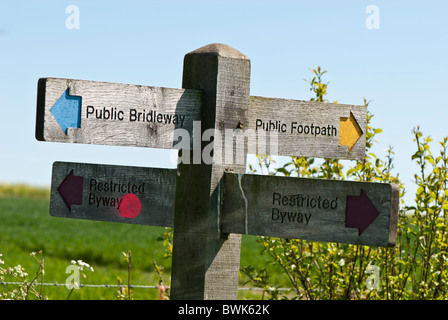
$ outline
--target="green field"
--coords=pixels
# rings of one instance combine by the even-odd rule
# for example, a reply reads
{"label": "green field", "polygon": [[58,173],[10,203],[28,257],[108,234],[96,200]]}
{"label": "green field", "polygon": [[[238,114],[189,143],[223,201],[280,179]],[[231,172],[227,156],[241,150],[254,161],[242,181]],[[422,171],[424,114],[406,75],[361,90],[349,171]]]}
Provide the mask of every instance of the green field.
{"label": "green field", "polygon": [[[94,268],[94,272],[86,271],[87,279],[80,280],[82,284],[106,284],[114,285],[108,288],[82,287],[71,294],[70,299],[118,299],[117,286],[119,276],[126,285],[128,274],[123,252],[132,251],[131,285],[157,286],[159,279],[153,265],[153,254],[158,264],[164,266],[164,280],[169,282],[171,260],[162,258],[165,250],[161,241],[156,240],[165,232],[165,228],[73,219],[54,218],[49,215],[49,198],[46,192],[30,192],[31,189],[23,192],[4,192],[0,199],[0,253],[4,262],[3,268],[20,264],[29,273],[28,280],[32,279],[40,266],[30,253],[42,250],[45,270],[44,283],[55,283],[64,284],[69,274],[65,273],[66,267],[70,265],[72,260],[81,260],[89,264]],[[268,260],[259,254],[261,248],[252,236],[243,236],[241,266],[253,265],[258,268],[264,268]],[[66,299],[70,291],[64,286],[47,286],[43,286],[43,296],[51,300],[58,299]],[[159,293],[155,288],[133,288],[133,299],[158,299]],[[258,292],[240,290],[238,299],[259,299],[262,295]],[[280,270],[277,271],[278,278],[272,280],[274,285],[283,287],[288,285],[287,281]],[[0,284],[0,292],[13,290],[14,285]],[[247,280],[243,277],[239,279],[241,288]],[[17,281],[8,278],[7,281]]]}

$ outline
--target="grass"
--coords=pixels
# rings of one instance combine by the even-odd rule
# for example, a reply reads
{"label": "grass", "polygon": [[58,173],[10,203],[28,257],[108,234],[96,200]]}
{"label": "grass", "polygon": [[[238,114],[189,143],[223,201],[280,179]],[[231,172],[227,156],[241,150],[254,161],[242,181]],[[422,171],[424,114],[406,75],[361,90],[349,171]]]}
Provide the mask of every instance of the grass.
{"label": "grass", "polygon": [[[164,249],[162,242],[157,240],[165,231],[165,228],[73,219],[56,218],[49,215],[49,195],[44,190],[21,186],[15,189],[9,185],[7,189],[0,187],[0,236],[0,252],[5,263],[4,267],[20,265],[25,268],[31,280],[38,268],[38,263],[29,253],[42,250],[45,266],[44,283],[55,283],[64,284],[69,274],[65,274],[66,267],[70,265],[72,260],[81,260],[89,264],[94,268],[94,272],[86,271],[87,278],[80,282],[86,284],[108,284],[116,286],[119,276],[125,285],[127,281],[127,265],[122,252],[132,251],[132,260],[131,283],[137,285],[157,285],[159,280],[153,265],[153,255],[159,265],[164,266],[164,280],[169,282],[171,259],[163,259]],[[268,258],[259,255],[260,248],[254,236],[243,236],[241,260],[241,266],[252,265],[258,268],[265,268]],[[78,290],[74,290],[69,299],[108,299],[117,299],[117,287],[101,288],[82,287]],[[69,290],[64,286],[43,286],[43,296],[51,300],[68,298]],[[158,299],[159,295],[157,289],[133,288],[134,299]],[[273,285],[285,287],[289,284],[280,269],[278,270],[276,279],[272,279]],[[239,299],[259,299],[262,294],[248,291],[239,291]],[[13,285],[0,285],[0,292],[11,290]],[[242,278],[239,286],[245,284],[246,280]],[[9,190],[2,194],[1,190]]]}

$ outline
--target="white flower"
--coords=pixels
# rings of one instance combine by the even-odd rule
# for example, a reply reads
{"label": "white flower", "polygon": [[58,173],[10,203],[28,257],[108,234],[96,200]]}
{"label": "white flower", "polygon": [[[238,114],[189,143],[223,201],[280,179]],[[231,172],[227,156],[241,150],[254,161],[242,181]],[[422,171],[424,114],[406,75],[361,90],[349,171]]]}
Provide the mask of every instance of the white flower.
{"label": "white flower", "polygon": [[78,261],[73,260],[70,262],[74,265],[75,265],[79,266],[79,270],[81,271],[85,268],[86,268],[92,271],[92,272],[94,271],[93,267],[92,267],[87,263],[86,263],[81,260],[76,260]]}
{"label": "white flower", "polygon": [[26,273],[24,268],[19,264],[20,265],[15,266],[14,269],[17,274],[22,277],[26,277],[28,274]]}

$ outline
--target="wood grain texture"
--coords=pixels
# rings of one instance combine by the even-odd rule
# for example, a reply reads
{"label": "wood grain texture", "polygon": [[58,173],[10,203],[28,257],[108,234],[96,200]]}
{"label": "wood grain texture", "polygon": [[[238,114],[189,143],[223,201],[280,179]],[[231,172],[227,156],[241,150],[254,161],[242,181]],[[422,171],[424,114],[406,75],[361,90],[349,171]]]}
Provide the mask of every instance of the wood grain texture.
{"label": "wood grain texture", "polygon": [[[55,162],[53,166],[50,205],[50,216],[112,222],[169,227],[173,226],[176,173],[175,169],[146,168],[140,167],[64,162]],[[83,177],[82,205],[72,205],[70,210],[64,201],[58,188],[73,169],[73,175]],[[120,212],[121,199],[128,193],[134,193],[139,198],[141,205],[141,212],[134,218],[124,217]]]}
{"label": "wood grain texture", "polygon": [[[222,231],[236,233],[329,242],[347,243],[361,245],[390,247],[394,245],[396,240],[398,209],[398,187],[392,184],[344,181],[255,175],[225,173]],[[362,189],[379,212],[376,218],[360,236],[358,228],[345,228],[347,203],[347,196],[360,196]],[[363,209],[356,213],[363,216]]]}
{"label": "wood grain texture", "polygon": [[[178,165],[178,177],[176,187],[176,201],[175,208],[171,292],[172,299],[236,299],[238,291],[239,266],[241,239],[241,235],[232,234],[224,235],[220,229],[222,190],[220,182],[225,169],[243,173],[246,167],[245,163],[224,165],[213,161],[213,163],[188,164],[182,163]],[[189,89],[204,90],[202,116],[202,131],[209,129],[236,129],[240,123],[247,123],[249,104],[250,60],[233,48],[220,44],[215,44],[201,48],[186,55],[184,61],[183,87]],[[201,151],[208,142],[202,142]],[[189,154],[190,158],[194,157],[194,152]]]}
{"label": "wood grain texture", "polygon": [[[36,124],[36,138],[41,141],[161,148],[173,148],[180,140],[175,134],[175,129],[184,128],[190,139],[188,147],[193,149],[193,122],[202,120],[201,110],[203,94],[199,89],[176,89],[80,80],[52,78],[40,78],[38,84],[38,90]],[[267,140],[257,140],[257,150],[248,152],[286,156],[297,156],[344,159],[363,159],[365,154],[366,108],[361,106],[251,96],[249,117],[246,121],[240,120],[239,127],[248,132],[254,132]],[[80,128],[69,128],[65,133],[50,110],[68,88],[70,96],[78,96],[82,98]],[[223,126],[227,117],[234,117],[233,111],[226,107],[223,112],[226,116],[217,128],[223,134],[225,129],[237,129]],[[237,98],[234,91],[219,97],[221,103],[229,105]],[[358,140],[357,132],[352,130],[351,123],[345,119],[352,119],[359,125],[360,135]],[[345,141],[353,141],[353,145],[347,146]],[[204,118],[203,126],[209,120]],[[177,146],[184,147],[184,143]],[[176,124],[173,123],[176,116]]]}
{"label": "wood grain texture", "polygon": [[[266,154],[288,156],[297,156],[321,158],[350,159],[363,159],[365,155],[367,109],[363,106],[316,102],[296,100],[251,96],[249,122],[248,129],[258,132],[264,132],[267,136]],[[340,124],[350,118],[352,114],[362,132],[358,140],[356,136],[352,148],[340,143],[341,128]],[[343,131],[342,135],[352,135],[358,133],[355,131]],[[278,144],[269,141],[276,141],[277,138]],[[260,149],[257,153],[264,153]]]}
{"label": "wood grain texture", "polygon": [[[36,139],[42,141],[142,147],[171,149],[175,145],[174,132],[175,128],[183,128],[192,136],[193,121],[199,121],[202,96],[202,91],[112,83],[81,80],[50,78],[41,78],[38,83],[37,113],[36,120]],[[51,112],[51,108],[68,88],[70,95],[82,97],[81,118],[81,128],[69,128],[66,135]],[[179,118],[184,117],[182,122],[173,123],[175,115]],[[156,112],[153,119],[148,115],[151,111]],[[119,111],[122,120],[118,119]],[[156,117],[162,114],[162,119]],[[141,115],[137,121],[139,111]],[[107,117],[104,113],[110,112]],[[170,123],[166,122],[172,117]],[[96,117],[101,115],[101,119]]]}

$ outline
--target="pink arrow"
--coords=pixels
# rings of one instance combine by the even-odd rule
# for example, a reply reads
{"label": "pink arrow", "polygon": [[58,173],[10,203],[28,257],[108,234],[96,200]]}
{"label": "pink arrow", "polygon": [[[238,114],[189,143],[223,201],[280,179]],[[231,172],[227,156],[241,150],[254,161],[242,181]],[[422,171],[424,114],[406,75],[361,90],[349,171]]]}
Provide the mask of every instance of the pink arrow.
{"label": "pink arrow", "polygon": [[72,169],[70,172],[57,189],[68,208],[71,212],[71,205],[82,205],[83,181],[83,177],[79,176],[74,176]]}
{"label": "pink arrow", "polygon": [[366,194],[364,190],[361,190],[361,196],[347,196],[346,212],[345,223],[345,227],[350,228],[357,228],[359,232],[359,236],[364,232],[377,217],[379,214],[379,212]]}

